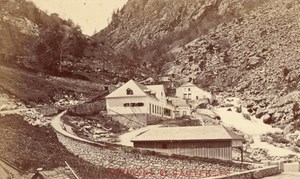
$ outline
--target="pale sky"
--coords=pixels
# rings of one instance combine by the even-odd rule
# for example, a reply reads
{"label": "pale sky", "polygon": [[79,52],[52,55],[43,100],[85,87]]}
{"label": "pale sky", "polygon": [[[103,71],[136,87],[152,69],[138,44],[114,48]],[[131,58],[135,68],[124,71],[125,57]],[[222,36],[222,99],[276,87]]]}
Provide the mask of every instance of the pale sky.
{"label": "pale sky", "polygon": [[107,26],[111,19],[112,14],[114,10],[121,9],[128,0],[30,0],[35,3],[37,7],[49,13],[57,13],[62,18],[67,19],[72,19],[73,22],[81,27],[83,33],[87,35],[93,35],[94,31],[99,31]]}

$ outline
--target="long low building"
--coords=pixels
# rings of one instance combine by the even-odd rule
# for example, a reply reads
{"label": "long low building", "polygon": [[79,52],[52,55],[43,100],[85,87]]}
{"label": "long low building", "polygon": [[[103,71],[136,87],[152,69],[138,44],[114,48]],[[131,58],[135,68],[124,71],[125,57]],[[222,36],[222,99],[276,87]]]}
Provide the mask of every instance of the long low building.
{"label": "long low building", "polygon": [[190,156],[196,156],[200,157],[220,159],[225,160],[232,160],[232,148],[236,147],[242,149],[243,143],[243,137],[238,135],[234,133],[222,126],[193,126],[191,127],[161,127],[152,129],[145,132],[137,136],[131,140],[133,143],[135,148],[141,148],[169,154],[174,154]]}

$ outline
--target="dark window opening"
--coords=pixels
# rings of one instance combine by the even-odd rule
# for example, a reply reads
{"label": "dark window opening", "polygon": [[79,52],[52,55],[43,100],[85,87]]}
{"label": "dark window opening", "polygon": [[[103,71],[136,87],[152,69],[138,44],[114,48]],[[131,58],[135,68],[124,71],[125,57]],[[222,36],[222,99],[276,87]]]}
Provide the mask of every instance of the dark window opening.
{"label": "dark window opening", "polygon": [[137,105],[136,106],[140,107],[144,106],[144,103],[140,102],[135,104]]}
{"label": "dark window opening", "polygon": [[132,90],[128,88],[126,91],[126,94],[129,95],[133,95],[133,91]]}
{"label": "dark window opening", "polygon": [[164,115],[167,116],[171,116],[171,110],[166,108],[164,108]]}
{"label": "dark window opening", "polygon": [[123,106],[126,107],[143,107],[144,105],[144,103],[140,102],[138,103],[124,103]]}

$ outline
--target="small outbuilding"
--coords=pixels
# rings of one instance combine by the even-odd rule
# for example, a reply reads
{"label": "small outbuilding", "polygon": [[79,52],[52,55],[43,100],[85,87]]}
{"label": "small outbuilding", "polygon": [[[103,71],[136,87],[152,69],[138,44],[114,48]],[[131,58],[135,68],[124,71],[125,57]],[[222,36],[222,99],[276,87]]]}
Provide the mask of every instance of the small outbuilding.
{"label": "small outbuilding", "polygon": [[[140,148],[170,154],[174,154],[190,156],[195,156],[207,158],[212,158],[226,160],[232,160],[232,148],[238,148],[242,150],[243,142],[244,138],[243,137],[232,132],[224,127],[225,126],[200,126],[178,127],[162,127],[151,129],[137,136],[131,140],[135,148]],[[241,155],[241,159],[243,158]]]}

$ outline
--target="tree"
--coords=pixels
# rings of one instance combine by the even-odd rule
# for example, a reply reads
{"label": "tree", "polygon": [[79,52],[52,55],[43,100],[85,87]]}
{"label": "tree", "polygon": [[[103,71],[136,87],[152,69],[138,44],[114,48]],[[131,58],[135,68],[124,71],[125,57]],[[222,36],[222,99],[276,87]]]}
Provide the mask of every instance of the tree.
{"label": "tree", "polygon": [[60,54],[59,52],[61,47],[61,43],[63,39],[63,34],[59,31],[59,27],[55,27],[53,28],[49,28],[46,30],[42,32],[41,37],[35,49],[36,55],[42,68],[47,71],[53,72],[57,71],[58,68],[60,64]]}

